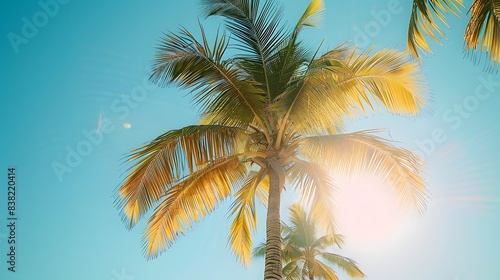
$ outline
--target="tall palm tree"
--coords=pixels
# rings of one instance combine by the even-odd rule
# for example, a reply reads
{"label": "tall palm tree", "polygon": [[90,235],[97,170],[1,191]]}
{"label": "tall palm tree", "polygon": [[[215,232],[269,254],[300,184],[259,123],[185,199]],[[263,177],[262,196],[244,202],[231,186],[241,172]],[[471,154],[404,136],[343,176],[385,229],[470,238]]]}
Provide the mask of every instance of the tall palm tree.
{"label": "tall palm tree", "polygon": [[[349,276],[357,278],[366,277],[354,260],[326,251],[326,249],[334,245],[340,247],[343,243],[343,239],[341,235],[336,234],[324,235],[318,238],[318,229],[315,222],[310,215],[303,210],[303,208],[296,203],[289,207],[291,223],[291,227],[283,223],[281,229],[283,244],[283,278],[289,280],[314,279],[315,277],[327,280],[338,280],[336,273],[332,268],[316,257],[320,257],[331,265],[334,265],[345,271]],[[266,243],[262,243],[254,249],[253,255],[257,257],[265,256]]]}
{"label": "tall palm tree", "polygon": [[[445,37],[439,26],[440,22],[447,25],[445,17],[448,12],[458,16],[460,12],[460,7],[464,6],[462,0],[414,0],[409,24],[407,44],[408,49],[413,56],[418,57],[420,51],[430,53],[431,51],[426,39],[426,35],[439,43],[439,37]],[[477,52],[477,51],[489,53],[489,58],[492,63],[492,67],[497,67],[500,62],[500,0],[474,0],[469,10],[470,15],[470,19],[466,28],[464,37],[466,50]]]}
{"label": "tall palm tree", "polygon": [[[311,214],[328,233],[334,232],[333,210],[331,205],[335,187],[329,169],[355,174],[367,170],[377,173],[399,194],[402,202],[420,209],[424,207],[425,182],[421,176],[421,163],[412,153],[397,147],[369,131],[340,134],[344,118],[364,115],[382,107],[395,114],[417,114],[427,101],[417,63],[408,61],[404,53],[393,50],[359,53],[353,48],[341,46],[319,56],[305,47],[298,37],[305,26],[315,26],[324,8],[322,0],[312,0],[296,25],[290,30],[281,25],[282,9],[275,1],[241,0],[202,0],[201,4],[207,16],[221,16],[234,44],[223,31],[216,36],[214,42],[210,44],[200,23],[200,42],[186,29],[166,35],[158,50],[151,79],[160,85],[173,85],[183,89],[191,89],[193,102],[201,108],[200,124],[169,131],[132,152],[128,158],[131,163],[129,173],[117,193],[117,204],[128,226],[132,227],[150,210],[154,209],[147,222],[144,234],[144,250],[146,255],[153,258],[170,246],[185,231],[212,211],[226,198],[233,197],[230,212],[234,217],[229,234],[229,246],[244,265],[250,264],[252,243],[251,233],[256,227],[256,198],[267,205],[265,279],[281,279],[280,195],[285,186],[300,189],[304,201],[312,205]],[[231,58],[226,53],[228,47],[234,47]]]}

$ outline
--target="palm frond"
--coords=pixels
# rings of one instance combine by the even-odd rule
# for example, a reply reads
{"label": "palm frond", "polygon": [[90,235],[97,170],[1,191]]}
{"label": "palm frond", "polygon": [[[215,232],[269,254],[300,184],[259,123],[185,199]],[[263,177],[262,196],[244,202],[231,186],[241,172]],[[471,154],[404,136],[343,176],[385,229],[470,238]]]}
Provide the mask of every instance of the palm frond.
{"label": "palm frond", "polygon": [[295,203],[289,208],[290,214],[290,218],[292,225],[291,233],[285,237],[284,241],[287,244],[291,244],[297,247],[306,247],[310,244],[316,239],[316,235],[317,231],[315,224],[312,219],[310,219],[300,205]]}
{"label": "palm frond", "polygon": [[326,170],[317,164],[300,160],[296,160],[290,170],[290,177],[293,178],[293,185],[301,191],[301,199],[305,205],[310,206],[310,214],[319,226],[326,231],[327,234],[332,234],[336,232],[336,221],[334,207],[334,196],[336,187],[333,183],[333,181]]}
{"label": "palm frond", "polygon": [[269,67],[269,89],[271,93],[271,98],[273,102],[280,99],[287,91],[293,82],[295,76],[299,76],[304,64],[310,60],[310,53],[308,49],[302,46],[301,42],[297,41],[298,36],[301,30],[306,26],[313,27],[318,25],[322,18],[322,15],[324,11],[324,5],[323,0],[312,0],[297,23],[293,31],[285,37],[278,51],[270,58]]}
{"label": "palm frond", "polygon": [[255,257],[263,257],[265,256],[266,248],[266,243],[264,242],[262,242],[252,250],[252,256]]}
{"label": "palm frond", "polygon": [[207,40],[203,29],[200,24],[202,43],[198,42],[190,32],[183,28],[178,34],[170,33],[163,41],[158,50],[151,79],[152,81],[161,85],[172,84],[181,88],[190,89],[194,94],[192,98],[195,104],[199,105],[203,116],[211,116],[213,123],[244,127],[256,120],[263,127],[262,110],[265,96],[263,91],[259,88],[257,83],[246,73],[228,62],[223,60],[223,56],[228,44],[228,40],[225,35],[215,39],[215,45],[211,48]]}
{"label": "palm frond", "polygon": [[250,176],[242,187],[235,195],[235,200],[231,206],[230,213],[234,218],[230,230],[228,242],[233,252],[238,258],[240,262],[246,266],[250,265],[252,243],[251,232],[255,230],[257,223],[255,200],[257,198],[262,201],[267,202],[267,198],[269,186],[269,179],[265,169],[262,169],[258,172],[252,172],[252,176]]}
{"label": "palm frond", "polygon": [[298,246],[300,245],[295,244],[290,240],[290,236],[283,236],[283,232],[282,231],[283,243],[283,254],[282,259],[284,263],[295,262],[300,262],[302,257],[303,257],[303,247]]}
{"label": "palm frond", "polygon": [[414,0],[408,29],[407,48],[410,54],[415,57],[419,57],[419,51],[427,53],[432,53],[426,38],[428,36],[440,45],[440,38],[446,38],[440,27],[440,23],[447,25],[445,17],[448,12],[450,12],[456,16],[460,13],[460,7],[464,6],[461,0]]}
{"label": "palm frond", "polygon": [[314,27],[318,26],[318,25],[323,18],[322,16],[325,10],[324,0],[312,0],[306,9],[296,25],[295,32],[298,33],[302,27],[307,26]]}
{"label": "palm frond", "polygon": [[168,189],[162,198],[163,200],[157,207],[147,223],[143,241],[145,255],[151,258],[157,257],[161,252],[170,247],[175,240],[195,223],[199,221],[209,213],[213,211],[218,204],[232,193],[235,189],[239,189],[243,184],[246,176],[248,167],[246,163],[240,161],[237,156],[228,156],[211,162],[201,169],[192,173],[184,180]]}
{"label": "palm frond", "polygon": [[335,272],[332,268],[318,260],[319,259],[314,259],[313,266],[312,264],[313,274],[314,275],[321,278],[319,279],[332,280],[338,280],[338,278]]}
{"label": "palm frond", "polygon": [[336,265],[337,266],[346,272],[350,277],[357,278],[362,278],[367,276],[360,270],[360,269],[357,265],[357,263],[353,260],[336,254],[324,252],[319,254],[320,256],[332,264]]}
{"label": "palm frond", "polygon": [[281,99],[293,85],[294,82],[297,76],[301,76],[305,63],[309,61],[310,53],[309,49],[305,47],[299,42],[294,41],[295,39],[290,37],[283,44],[279,51],[276,52],[270,60],[269,65],[269,89],[271,93],[271,107],[273,112],[275,111],[273,107],[275,102]]}
{"label": "palm frond", "polygon": [[372,111],[377,107],[383,107],[391,113],[408,114],[417,114],[427,102],[422,78],[418,73],[418,63],[408,61],[404,53],[393,50],[380,50],[373,54],[365,53],[357,54],[355,49],[343,47],[339,50],[334,50],[327,53],[312,63],[303,81],[297,85],[297,89],[282,101],[289,112],[289,120],[303,132],[308,134],[323,133],[327,131],[331,133],[335,132],[337,127],[341,127],[346,116],[352,119],[359,114],[366,115],[368,109]]}
{"label": "palm frond", "polygon": [[338,234],[334,234],[332,235],[324,235],[317,239],[312,242],[311,247],[312,248],[318,250],[324,249],[331,246],[336,245],[341,249],[344,243],[344,238],[342,235]]}
{"label": "palm frond", "polygon": [[426,185],[422,174],[423,163],[418,157],[409,151],[393,145],[388,141],[378,136],[373,135],[373,131],[363,131],[354,133],[334,135],[318,136],[312,136],[305,139],[301,148],[301,154],[310,160],[327,166],[333,170],[337,175],[351,177],[357,176],[369,173],[378,176],[387,186],[395,191],[401,205],[414,207],[421,212],[425,209],[425,197]]}
{"label": "palm frond", "polygon": [[164,194],[169,187],[177,183],[190,173],[202,167],[213,160],[235,154],[236,150],[247,138],[244,130],[238,128],[215,125],[204,125],[202,126],[189,126],[182,129],[169,131],[144,146],[133,151],[128,157],[128,161],[133,162],[125,181],[118,191],[118,197],[116,201],[117,207],[123,211],[123,220],[127,222],[129,227],[133,227],[142,215],[152,207]]}
{"label": "palm frond", "polygon": [[466,29],[465,36],[466,49],[471,50],[489,53],[489,57],[492,62],[492,66],[497,66],[500,62],[500,0],[474,0],[474,1],[469,11],[470,13],[470,19]]}
{"label": "palm frond", "polygon": [[289,262],[284,266],[282,271],[283,277],[286,280],[303,280],[302,275],[302,270],[298,262],[296,261],[292,261],[290,262]]}
{"label": "palm frond", "polygon": [[245,69],[262,85],[262,89],[266,92],[269,100],[271,96],[269,88],[269,73],[268,64],[273,54],[277,51],[285,36],[284,27],[280,23],[283,16],[283,7],[277,5],[276,1],[272,0],[268,0],[261,6],[259,0],[203,0],[202,4],[207,16],[212,16],[217,15],[225,18],[227,28],[235,37],[239,42],[237,48],[245,53],[242,57],[245,62]]}

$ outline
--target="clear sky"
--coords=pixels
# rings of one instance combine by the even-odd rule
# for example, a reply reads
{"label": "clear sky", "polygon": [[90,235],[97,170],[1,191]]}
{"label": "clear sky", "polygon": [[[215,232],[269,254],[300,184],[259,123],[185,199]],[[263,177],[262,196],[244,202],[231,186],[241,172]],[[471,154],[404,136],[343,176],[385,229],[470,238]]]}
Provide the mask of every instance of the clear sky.
{"label": "clear sky", "polygon": [[[226,216],[228,203],[224,204],[157,259],[148,262],[141,253],[142,223],[131,231],[126,231],[113,204],[113,192],[123,179],[125,171],[120,164],[123,155],[163,132],[198,122],[196,111],[176,88],[156,89],[145,80],[160,37],[166,30],[176,30],[181,25],[196,31],[198,14],[197,0],[171,1],[93,1],[71,0],[11,1],[1,0],[0,5],[1,125],[0,156],[2,183],[0,195],[0,279],[78,280],[101,279],[129,280],[184,279],[263,279],[263,260],[255,259],[249,268],[242,267],[230,253],[226,239],[230,224]],[[467,17],[463,14],[462,19],[450,18],[443,46],[432,43],[434,54],[423,58],[422,70],[434,101],[426,113],[416,118],[404,118],[380,113],[348,123],[347,131],[384,127],[390,131],[386,136],[423,155],[427,163],[426,176],[429,188],[428,210],[421,216],[392,214],[385,195],[376,183],[363,178],[344,186],[341,221],[347,241],[343,251],[335,251],[356,260],[370,280],[500,280],[500,189],[499,130],[500,74],[483,73],[483,64],[476,65],[464,56],[462,39]],[[326,0],[327,11],[322,27],[305,31],[303,39],[315,48],[323,39],[322,52],[350,39],[364,49],[375,43],[377,48],[404,49],[411,2],[402,0],[352,1]],[[8,167],[16,167],[16,273],[8,272],[9,232],[7,218],[7,172]],[[292,24],[308,4],[307,0],[284,1],[286,17]],[[253,239],[258,243],[264,239],[264,218],[261,210],[259,227]],[[219,21],[201,19],[209,34],[215,34]],[[283,210],[296,199],[292,194],[286,194]],[[101,132],[99,137],[92,133],[97,129]]]}

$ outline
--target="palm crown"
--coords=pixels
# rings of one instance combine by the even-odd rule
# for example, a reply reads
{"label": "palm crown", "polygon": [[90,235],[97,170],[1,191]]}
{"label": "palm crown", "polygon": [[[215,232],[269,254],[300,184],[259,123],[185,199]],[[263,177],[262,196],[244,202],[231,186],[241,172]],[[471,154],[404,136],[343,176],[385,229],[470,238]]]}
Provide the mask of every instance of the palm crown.
{"label": "palm crown", "polygon": [[[275,1],[241,0],[202,0],[202,5],[207,16],[221,16],[234,42],[224,33],[217,35],[214,43],[209,43],[201,24],[200,42],[186,29],[167,35],[158,50],[151,80],[161,85],[172,84],[180,88],[191,89],[193,102],[201,108],[201,120],[199,124],[168,132],[132,152],[129,159],[133,164],[125,181],[118,191],[117,205],[122,210],[124,219],[131,228],[150,210],[154,208],[144,233],[144,249],[147,256],[154,257],[167,248],[190,227],[212,211],[226,198],[233,197],[230,213],[234,216],[229,233],[229,246],[243,264],[250,264],[252,242],[251,233],[256,227],[256,199],[267,206],[266,226],[267,230],[266,279],[281,279],[280,195],[285,185],[300,190],[303,201],[311,206],[311,214],[327,233],[334,233],[335,227],[332,199],[335,187],[329,169],[350,175],[366,171],[374,172],[399,194],[400,202],[423,209],[425,184],[421,175],[421,162],[409,152],[367,131],[339,135],[345,116],[352,118],[382,107],[393,113],[416,114],[427,103],[416,63],[407,60],[404,53],[392,50],[381,50],[374,53],[359,53],[354,49],[343,45],[318,56],[308,50],[298,38],[304,27],[316,25],[324,8],[322,0],[313,0],[291,31],[281,25],[282,10]],[[238,52],[232,57],[226,58],[227,47],[235,48]]]}
{"label": "palm crown", "polygon": [[[343,243],[343,236],[336,234],[324,235],[317,237],[319,232],[315,222],[304,210],[299,204],[294,204],[289,208],[291,224],[290,226],[283,223],[281,229],[283,244],[283,275],[284,279],[291,280],[311,279],[317,278],[329,280],[338,280],[337,274],[330,265],[334,265],[346,272],[349,276],[359,278],[365,277],[364,274],[353,260],[340,255],[328,252],[327,249],[336,244],[339,248]],[[254,249],[253,255],[257,257],[264,257],[266,246],[262,243]]]}

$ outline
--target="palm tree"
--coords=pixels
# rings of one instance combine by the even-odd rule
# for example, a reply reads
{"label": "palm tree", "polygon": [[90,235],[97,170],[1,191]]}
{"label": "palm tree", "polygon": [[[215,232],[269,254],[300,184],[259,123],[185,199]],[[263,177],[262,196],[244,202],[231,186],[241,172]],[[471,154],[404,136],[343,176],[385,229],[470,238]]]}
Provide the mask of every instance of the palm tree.
{"label": "palm tree", "polygon": [[[358,53],[355,49],[342,45],[319,56],[304,46],[298,37],[305,26],[315,26],[324,8],[322,0],[313,0],[291,31],[281,25],[282,9],[275,1],[269,0],[261,5],[258,0],[202,0],[202,6],[207,16],[221,16],[234,44],[223,31],[210,44],[200,23],[201,41],[185,29],[167,34],[158,50],[151,79],[160,85],[173,85],[183,89],[190,89],[193,102],[201,108],[200,124],[169,131],[132,152],[128,158],[131,163],[129,173],[117,192],[117,205],[130,229],[150,210],[154,209],[147,222],[144,234],[144,253],[152,259],[166,249],[191,226],[213,211],[224,199],[233,198],[230,212],[234,218],[229,233],[229,246],[244,265],[250,264],[252,243],[251,233],[256,227],[256,199],[267,205],[265,279],[281,279],[280,195],[285,186],[301,190],[303,202],[312,205],[311,214],[328,233],[334,232],[333,210],[331,205],[335,187],[329,169],[350,174],[366,171],[378,173],[390,187],[400,194],[401,202],[423,209],[425,184],[421,174],[421,162],[411,153],[398,147],[369,131],[340,134],[344,118],[364,115],[382,107],[395,114],[417,114],[426,102],[417,62],[408,61],[404,53],[393,50]],[[235,49],[231,58],[225,53],[229,46]]]}
{"label": "palm tree", "polygon": [[[419,51],[430,53],[431,51],[426,40],[425,35],[427,35],[439,44],[439,37],[445,37],[439,26],[439,22],[447,25],[445,17],[446,13],[450,12],[457,16],[460,12],[460,7],[464,6],[461,0],[414,0],[409,24],[407,44],[409,52],[415,57],[419,57]],[[500,0],[474,0],[469,10],[470,15],[470,19],[466,28],[464,38],[466,50],[477,52],[477,51],[489,53],[489,58],[492,63],[492,67],[497,67],[500,62]]]}
{"label": "palm tree", "polygon": [[[295,280],[308,279],[312,280],[316,277],[328,280],[338,280],[335,271],[329,266],[316,257],[320,256],[327,262],[340,268],[346,272],[349,276],[359,278],[365,277],[364,273],[360,270],[355,261],[345,257],[325,251],[326,248],[336,245],[340,248],[343,243],[343,239],[341,235],[336,234],[324,235],[318,238],[318,230],[315,222],[309,214],[307,214],[299,204],[295,203],[289,209],[292,226],[289,226],[283,223],[281,229],[283,244],[283,273],[284,279],[291,280]],[[254,249],[253,255],[256,257],[261,257],[265,255],[266,243],[262,243]]]}

